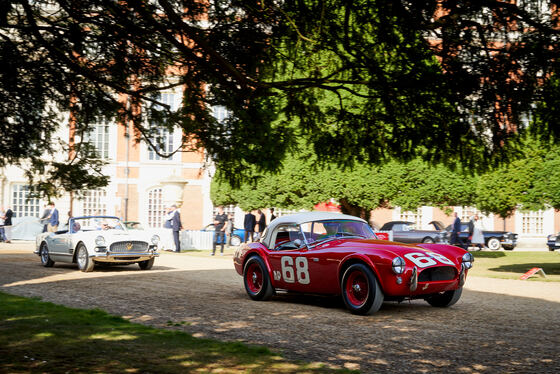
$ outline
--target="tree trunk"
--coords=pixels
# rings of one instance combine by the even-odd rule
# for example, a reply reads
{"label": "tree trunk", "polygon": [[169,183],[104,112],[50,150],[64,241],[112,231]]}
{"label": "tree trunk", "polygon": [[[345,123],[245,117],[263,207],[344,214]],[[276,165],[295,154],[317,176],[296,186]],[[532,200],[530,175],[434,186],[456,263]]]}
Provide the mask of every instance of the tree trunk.
{"label": "tree trunk", "polygon": [[359,217],[365,220],[369,223],[370,223],[371,214],[371,210],[351,204],[345,199],[340,199],[340,201],[341,209],[342,213]]}

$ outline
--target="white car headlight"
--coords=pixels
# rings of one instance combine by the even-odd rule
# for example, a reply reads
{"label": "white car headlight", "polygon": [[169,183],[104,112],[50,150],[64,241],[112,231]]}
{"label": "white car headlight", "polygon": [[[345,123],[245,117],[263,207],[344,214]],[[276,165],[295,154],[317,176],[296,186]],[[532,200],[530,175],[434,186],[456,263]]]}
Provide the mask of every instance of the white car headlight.
{"label": "white car headlight", "polygon": [[464,254],[462,258],[462,262],[465,266],[466,269],[471,269],[474,261],[474,256],[470,253],[468,252]]}
{"label": "white car headlight", "polygon": [[151,243],[154,245],[157,245],[159,243],[160,239],[158,235],[153,235],[151,239]]}
{"label": "white car headlight", "polygon": [[105,243],[105,238],[102,236],[97,236],[95,240],[95,244],[98,246],[105,246],[106,242]]}
{"label": "white car headlight", "polygon": [[405,260],[401,257],[395,257],[392,261],[392,269],[395,274],[401,274],[404,272],[405,268]]}

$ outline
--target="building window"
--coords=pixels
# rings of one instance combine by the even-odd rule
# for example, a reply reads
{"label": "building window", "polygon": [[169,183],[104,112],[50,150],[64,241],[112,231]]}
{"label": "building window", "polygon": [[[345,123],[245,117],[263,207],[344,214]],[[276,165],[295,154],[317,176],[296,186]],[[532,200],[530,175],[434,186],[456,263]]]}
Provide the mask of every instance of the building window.
{"label": "building window", "polygon": [[540,210],[538,211],[534,211],[523,213],[521,213],[522,223],[522,234],[544,234],[544,211]]}
{"label": "building window", "polygon": [[169,154],[173,152],[173,133],[168,130],[169,129],[161,128],[155,131],[155,133],[150,140],[152,144],[149,146],[148,157],[149,160],[171,160],[173,157],[163,157],[159,155],[156,151],[162,154]]}
{"label": "building window", "polygon": [[17,185],[13,185],[12,192],[12,199],[11,203],[12,207],[12,211],[14,212],[14,217],[25,217],[29,216],[36,217],[40,217],[41,212],[41,201],[37,198],[28,198],[31,191],[30,186],[19,184],[15,184]]}
{"label": "building window", "polygon": [[85,192],[82,201],[82,213],[84,216],[107,215],[107,194],[105,190],[91,190]]}
{"label": "building window", "polygon": [[84,137],[84,141],[94,146],[97,153],[97,157],[104,160],[109,158],[109,124],[96,124],[89,132],[85,133]]}
{"label": "building window", "polygon": [[460,218],[462,222],[469,222],[471,218],[475,215],[477,215],[481,219],[486,216],[482,213],[482,212],[474,207],[470,207],[464,206],[463,205],[461,213]]}
{"label": "building window", "polygon": [[401,211],[399,216],[399,220],[410,222],[413,222],[416,226],[417,228],[421,228],[422,222],[422,212],[421,208],[419,208],[415,211]]}
{"label": "building window", "polygon": [[164,213],[164,208],[162,188],[154,188],[148,192],[148,210],[147,214],[148,220],[148,226],[151,228],[159,228],[163,226]]}
{"label": "building window", "polygon": [[[173,133],[175,132],[166,128],[157,128],[150,139],[151,145],[149,145],[148,155],[148,159],[156,161],[159,160],[171,160],[173,157],[164,157],[159,155],[156,151],[162,154],[171,154],[174,150]],[[178,109],[177,101],[178,95],[171,93],[160,93],[156,99],[167,106],[169,110],[173,112]],[[164,110],[164,107],[156,104],[155,109]],[[152,124],[152,128],[157,125]]]}
{"label": "building window", "polygon": [[[233,214],[231,215],[235,215],[235,211],[236,205],[230,204],[232,205],[227,205],[223,206],[223,210],[226,215]],[[213,209],[213,217],[215,217],[218,213],[218,206],[215,206]]]}

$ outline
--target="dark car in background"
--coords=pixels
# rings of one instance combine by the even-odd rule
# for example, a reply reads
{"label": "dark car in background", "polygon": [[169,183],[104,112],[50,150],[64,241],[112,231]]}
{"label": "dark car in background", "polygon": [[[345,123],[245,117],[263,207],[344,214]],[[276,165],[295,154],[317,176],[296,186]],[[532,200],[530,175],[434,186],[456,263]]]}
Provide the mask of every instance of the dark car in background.
{"label": "dark car in background", "polygon": [[[518,234],[507,231],[487,231],[483,230],[483,235],[486,247],[491,250],[499,250],[501,247],[505,250],[512,250],[516,247],[517,243]],[[459,234],[459,239],[464,247],[468,246],[469,240],[469,235],[468,222],[461,222],[461,231]],[[448,225],[445,230],[451,233],[452,229],[452,225]],[[442,228],[444,227],[442,223],[435,221],[437,227]]]}
{"label": "dark car in background", "polygon": [[433,221],[428,224],[434,229],[432,230],[418,230],[415,223],[407,221],[391,221],[386,223],[381,227],[381,231],[393,231],[393,241],[404,243],[438,243],[447,244],[449,241],[449,233],[444,229],[437,226],[438,222],[437,221]]}
{"label": "dark car in background", "polygon": [[547,245],[549,249],[549,251],[553,251],[557,249],[560,249],[560,233],[556,234],[554,234],[548,235],[547,240]]}

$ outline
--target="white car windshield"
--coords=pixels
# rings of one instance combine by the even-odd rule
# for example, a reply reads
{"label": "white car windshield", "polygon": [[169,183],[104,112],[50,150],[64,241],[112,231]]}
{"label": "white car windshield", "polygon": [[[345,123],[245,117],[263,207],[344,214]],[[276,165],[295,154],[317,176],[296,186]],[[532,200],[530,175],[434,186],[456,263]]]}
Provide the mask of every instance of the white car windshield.
{"label": "white car windshield", "polygon": [[355,237],[371,239],[375,239],[376,237],[370,226],[363,222],[352,220],[326,220],[320,221],[309,222],[301,224],[301,228],[306,240],[309,244],[321,241],[344,237]]}
{"label": "white car windshield", "polygon": [[110,217],[103,217],[95,217],[79,218],[73,219],[70,229],[71,233],[76,233],[82,231],[92,231],[97,230],[101,231],[106,230],[125,230],[124,226],[118,218]]}

